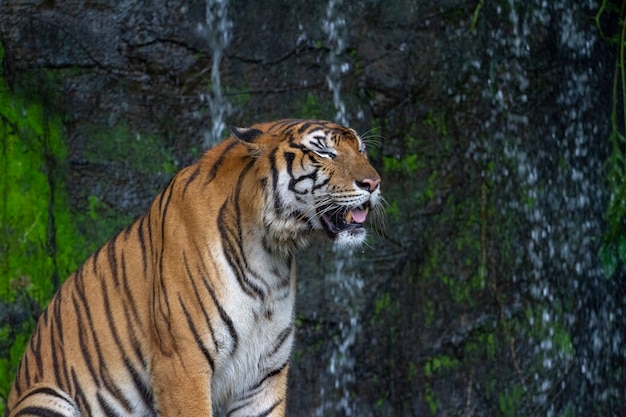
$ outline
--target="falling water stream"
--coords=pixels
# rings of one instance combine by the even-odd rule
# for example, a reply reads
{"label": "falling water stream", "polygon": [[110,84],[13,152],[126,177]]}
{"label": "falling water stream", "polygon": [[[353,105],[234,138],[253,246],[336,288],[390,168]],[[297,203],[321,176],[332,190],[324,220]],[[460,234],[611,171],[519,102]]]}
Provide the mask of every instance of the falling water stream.
{"label": "falling water stream", "polygon": [[[616,323],[624,320],[622,302],[611,281],[603,276],[598,257],[598,237],[602,235],[602,222],[607,196],[601,186],[603,157],[598,144],[606,138],[598,135],[605,130],[595,121],[593,103],[601,102],[594,84],[594,63],[591,58],[597,38],[590,27],[577,25],[573,15],[580,12],[582,6],[566,1],[547,2],[538,0],[525,2],[523,12],[519,1],[509,0],[509,5],[498,9],[505,24],[490,32],[490,46],[484,60],[467,64],[489,68],[490,75],[482,97],[492,101],[492,113],[483,121],[488,139],[478,138],[469,151],[470,156],[479,162],[495,161],[495,169],[488,174],[495,185],[505,191],[499,205],[507,217],[519,219],[527,226],[526,247],[520,247],[516,270],[511,278],[527,288],[532,307],[527,313],[529,327],[536,330],[533,342],[537,366],[532,374],[527,375],[529,396],[535,403],[530,408],[549,416],[557,416],[572,412],[576,415],[591,415],[590,405],[623,399],[624,391],[611,382],[611,357],[624,359],[626,355],[623,338]],[[555,99],[559,108],[568,109],[556,119],[536,114],[526,105],[532,76],[527,69],[533,58],[533,37],[537,27],[557,28],[561,56],[575,57],[578,62],[588,60],[590,65],[567,65],[562,70]],[[527,137],[528,131],[541,136],[541,141]],[[541,147],[531,148],[528,143],[541,143]]]}
{"label": "falling water stream", "polygon": [[335,121],[344,125],[348,125],[346,106],[341,95],[341,76],[349,70],[349,63],[342,61],[342,55],[345,49],[346,27],[346,19],[342,10],[343,0],[329,0],[326,10],[326,18],[322,21],[323,30],[327,37],[330,50],[328,59],[329,69],[326,79],[328,87],[333,95],[333,102],[336,112]]}
{"label": "falling water stream", "polygon": [[206,23],[199,26],[199,31],[205,34],[212,54],[211,77],[211,94],[204,94],[200,97],[203,102],[207,103],[212,121],[210,130],[204,133],[204,138],[203,145],[206,150],[222,140],[224,131],[226,126],[225,121],[230,112],[230,106],[223,93],[221,84],[220,67],[224,52],[229,45],[232,35],[232,22],[228,17],[228,0],[206,0]]}
{"label": "falling water stream", "polygon": [[359,313],[356,301],[362,290],[364,282],[352,268],[354,253],[348,249],[334,252],[334,270],[325,277],[333,305],[339,314],[337,322],[339,333],[332,341],[328,371],[332,385],[322,386],[320,392],[320,404],[315,415],[320,416],[337,413],[348,416],[355,415],[350,390],[355,381],[355,359],[352,350],[357,336],[360,330]]}
{"label": "falling water stream", "polygon": [[[320,403],[316,411],[316,416],[333,415],[355,416],[355,408],[351,398],[351,389],[355,381],[355,360],[352,349],[360,329],[359,317],[360,313],[356,302],[364,285],[363,281],[355,270],[353,263],[355,254],[349,250],[334,250],[334,270],[324,278],[334,306],[339,314],[337,322],[339,333],[332,341],[328,371],[332,385],[322,386],[320,390]],[[326,16],[322,23],[323,30],[326,35],[330,50],[328,60],[329,69],[326,77],[327,85],[333,96],[333,103],[336,111],[335,122],[348,126],[346,106],[341,95],[341,78],[349,69],[349,64],[342,59],[347,35],[346,19],[342,0],[329,0],[326,10]]]}

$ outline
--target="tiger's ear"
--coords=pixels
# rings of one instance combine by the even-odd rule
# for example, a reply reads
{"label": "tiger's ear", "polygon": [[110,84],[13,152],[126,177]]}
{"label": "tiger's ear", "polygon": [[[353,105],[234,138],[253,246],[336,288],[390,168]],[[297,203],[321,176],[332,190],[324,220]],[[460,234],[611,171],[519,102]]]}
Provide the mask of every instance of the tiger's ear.
{"label": "tiger's ear", "polygon": [[234,137],[239,140],[239,142],[247,146],[249,151],[249,155],[256,158],[261,155],[261,145],[254,142],[257,137],[264,133],[263,131],[253,128],[243,128],[231,126],[231,131]]}
{"label": "tiger's ear", "polygon": [[242,141],[250,143],[255,142],[253,141],[264,132],[260,130],[253,128],[243,128],[231,126],[231,131],[236,138]]}

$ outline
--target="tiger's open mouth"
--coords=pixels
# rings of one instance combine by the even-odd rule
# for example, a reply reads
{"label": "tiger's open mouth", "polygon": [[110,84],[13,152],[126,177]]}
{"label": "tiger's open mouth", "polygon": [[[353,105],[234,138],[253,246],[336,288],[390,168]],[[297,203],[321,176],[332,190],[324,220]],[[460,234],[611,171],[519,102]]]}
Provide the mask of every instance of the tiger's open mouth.
{"label": "tiger's open mouth", "polygon": [[320,219],[326,233],[332,239],[336,238],[338,234],[346,231],[353,230],[363,229],[363,223],[365,222],[369,209],[369,202],[361,206],[352,208],[339,207],[331,208],[327,207],[322,209],[321,212]]}

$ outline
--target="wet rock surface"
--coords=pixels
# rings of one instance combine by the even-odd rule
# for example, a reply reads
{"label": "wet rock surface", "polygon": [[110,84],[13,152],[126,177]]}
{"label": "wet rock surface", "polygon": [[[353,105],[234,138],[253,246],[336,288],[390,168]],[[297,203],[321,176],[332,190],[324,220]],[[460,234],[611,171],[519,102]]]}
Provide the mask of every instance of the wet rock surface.
{"label": "wet rock surface", "polygon": [[[349,290],[337,288],[338,263],[327,242],[320,240],[300,259],[297,344],[290,376],[289,415],[423,416],[428,415],[560,415],[571,409],[583,412],[599,409],[618,415],[624,410],[609,370],[625,357],[622,347],[601,358],[609,347],[587,350],[594,340],[616,340],[620,325],[585,325],[604,316],[597,304],[604,301],[613,309],[623,301],[623,290],[606,288],[599,273],[597,250],[607,196],[603,189],[602,164],[606,157],[614,54],[599,36],[591,18],[598,7],[592,2],[483,2],[472,30],[476,2],[370,1],[340,3],[329,17],[327,3],[279,1],[230,3],[227,8],[228,41],[218,66],[227,124],[240,125],[286,117],[334,118],[337,111],[329,79],[330,57],[337,46],[324,22],[342,22],[339,91],[350,125],[374,142],[370,157],[383,176],[383,189],[389,204],[384,237],[373,237],[369,246],[344,259],[340,269],[358,287]],[[22,95],[37,97],[65,116],[69,150],[68,187],[75,210],[87,210],[89,196],[96,196],[108,215],[140,216],[175,171],[198,157],[216,116],[209,103],[217,95],[211,76],[214,55],[207,18],[218,7],[209,1],[33,2],[6,0],[0,7],[0,37],[4,51],[4,76]],[[339,372],[353,376],[342,379],[329,367],[344,337],[352,338],[341,353],[350,363]]]}

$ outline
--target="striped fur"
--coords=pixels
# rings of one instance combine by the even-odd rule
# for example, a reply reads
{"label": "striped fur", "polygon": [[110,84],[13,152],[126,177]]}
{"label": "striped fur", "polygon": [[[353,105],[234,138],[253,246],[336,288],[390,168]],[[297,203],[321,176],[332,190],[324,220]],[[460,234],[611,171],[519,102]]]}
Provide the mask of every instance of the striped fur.
{"label": "striped fur", "polygon": [[22,359],[7,405],[5,416],[210,416],[219,409],[227,416],[284,416],[286,405],[286,385],[289,356],[294,337],[295,255],[305,246],[312,232],[323,231],[339,246],[361,245],[366,237],[363,222],[368,211],[380,208],[380,177],[366,159],[363,143],[353,130],[324,121],[284,120],[232,131],[234,135],[206,153],[198,162],[180,171],[154,201],[149,212],[99,249],[68,279],[42,315]]}

